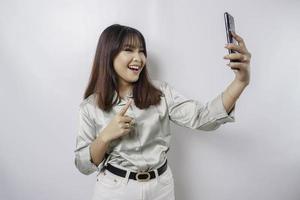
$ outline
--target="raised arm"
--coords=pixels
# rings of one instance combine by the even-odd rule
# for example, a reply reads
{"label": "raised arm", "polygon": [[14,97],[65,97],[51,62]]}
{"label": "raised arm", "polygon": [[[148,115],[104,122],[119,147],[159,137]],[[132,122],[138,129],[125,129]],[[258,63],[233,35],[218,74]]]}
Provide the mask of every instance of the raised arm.
{"label": "raised arm", "polygon": [[[251,54],[247,49],[244,40],[240,36],[233,32],[232,33],[232,34],[238,43],[239,44],[229,44],[225,45],[225,48],[234,50],[235,52],[236,53],[229,54],[224,56],[224,59],[229,59],[231,62],[226,65],[232,68],[235,74],[235,78],[223,93],[222,98],[223,103],[226,111],[229,113],[230,111],[234,106],[237,100],[243,91],[248,85],[250,81],[250,66]],[[234,62],[231,61],[234,60]]]}

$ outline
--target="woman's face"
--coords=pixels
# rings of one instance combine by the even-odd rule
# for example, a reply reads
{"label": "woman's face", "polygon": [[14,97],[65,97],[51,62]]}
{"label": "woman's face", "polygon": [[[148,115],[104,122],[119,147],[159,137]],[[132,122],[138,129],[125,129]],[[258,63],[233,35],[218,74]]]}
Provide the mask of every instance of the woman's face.
{"label": "woman's face", "polygon": [[146,63],[146,57],[144,53],[144,49],[142,48],[138,48],[131,45],[124,45],[124,46],[119,53],[118,53],[113,62],[114,68],[117,74],[119,79],[119,83],[123,85],[130,85],[135,82],[139,79],[139,76],[144,67]]}

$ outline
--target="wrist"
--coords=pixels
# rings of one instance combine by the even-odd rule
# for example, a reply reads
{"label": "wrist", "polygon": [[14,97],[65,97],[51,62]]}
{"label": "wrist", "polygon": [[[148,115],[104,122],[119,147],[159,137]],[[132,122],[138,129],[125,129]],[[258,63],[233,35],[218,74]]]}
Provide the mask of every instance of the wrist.
{"label": "wrist", "polygon": [[237,79],[234,79],[235,84],[239,85],[239,86],[244,88],[248,86],[250,81],[241,81]]}
{"label": "wrist", "polygon": [[101,142],[107,145],[111,142],[111,140],[107,135],[105,132],[104,132],[100,133],[100,135],[98,137]]}

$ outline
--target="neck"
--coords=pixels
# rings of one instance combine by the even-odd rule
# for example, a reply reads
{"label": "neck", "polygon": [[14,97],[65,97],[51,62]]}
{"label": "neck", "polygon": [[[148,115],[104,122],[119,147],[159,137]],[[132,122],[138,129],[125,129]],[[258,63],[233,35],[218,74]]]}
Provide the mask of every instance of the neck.
{"label": "neck", "polygon": [[130,83],[128,83],[120,82],[119,87],[119,94],[122,98],[123,97],[127,94],[132,91],[133,87],[134,86]]}

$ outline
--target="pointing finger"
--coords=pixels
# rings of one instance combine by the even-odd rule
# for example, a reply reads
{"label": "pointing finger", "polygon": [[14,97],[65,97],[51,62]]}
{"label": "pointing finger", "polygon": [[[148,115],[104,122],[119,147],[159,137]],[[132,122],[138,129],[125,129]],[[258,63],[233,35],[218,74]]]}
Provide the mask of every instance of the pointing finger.
{"label": "pointing finger", "polygon": [[124,116],[125,114],[132,102],[132,100],[131,98],[121,110],[119,113],[119,115]]}

